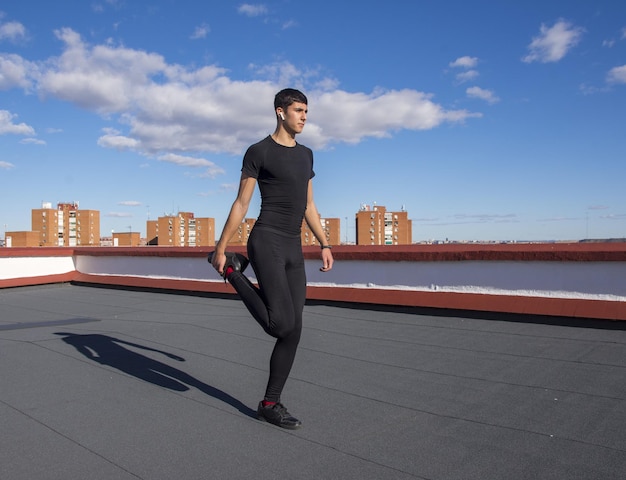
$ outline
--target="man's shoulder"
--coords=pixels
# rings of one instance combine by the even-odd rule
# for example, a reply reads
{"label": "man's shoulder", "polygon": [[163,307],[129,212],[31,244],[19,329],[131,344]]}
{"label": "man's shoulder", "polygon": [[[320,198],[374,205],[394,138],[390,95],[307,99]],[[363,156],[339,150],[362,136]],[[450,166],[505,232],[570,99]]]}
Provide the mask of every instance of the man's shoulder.
{"label": "man's shoulder", "polygon": [[302,149],[307,151],[308,152],[312,153],[312,149],[300,143],[297,143],[297,147],[301,148]]}
{"label": "man's shoulder", "polygon": [[270,135],[261,140],[249,146],[246,151],[246,155],[250,155],[252,154],[257,155],[266,151],[270,146]]}
{"label": "man's shoulder", "polygon": [[271,136],[268,135],[262,139],[255,143],[250,145],[248,149],[265,148],[272,143]]}
{"label": "man's shoulder", "polygon": [[[277,148],[282,150],[282,147],[274,141],[270,135],[257,142],[249,146],[245,155],[261,155],[265,156],[271,152],[275,152]],[[313,153],[312,149],[298,142],[293,149],[293,153],[300,155],[303,153],[308,156],[312,157]]]}

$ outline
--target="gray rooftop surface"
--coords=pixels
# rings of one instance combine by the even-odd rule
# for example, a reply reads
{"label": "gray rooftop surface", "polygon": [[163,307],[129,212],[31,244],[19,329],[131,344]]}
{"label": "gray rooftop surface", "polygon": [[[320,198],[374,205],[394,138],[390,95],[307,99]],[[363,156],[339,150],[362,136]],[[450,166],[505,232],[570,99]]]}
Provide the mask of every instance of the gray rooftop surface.
{"label": "gray rooftop surface", "polygon": [[254,413],[265,387],[268,359],[273,343],[254,322],[238,299],[63,284],[0,290],[0,476],[1,480],[259,479],[626,479],[626,332],[624,323],[544,319],[395,309],[365,309],[358,306],[307,304],[302,344],[282,401],[305,424],[299,431],[287,431],[257,420]]}

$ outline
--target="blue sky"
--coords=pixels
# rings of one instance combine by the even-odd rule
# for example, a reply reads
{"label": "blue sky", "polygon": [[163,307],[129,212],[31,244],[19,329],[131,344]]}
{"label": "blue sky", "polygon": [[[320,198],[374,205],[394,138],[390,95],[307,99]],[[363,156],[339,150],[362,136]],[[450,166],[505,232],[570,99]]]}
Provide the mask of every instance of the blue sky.
{"label": "blue sky", "polygon": [[[277,0],[260,3],[171,0],[71,0],[43,2],[24,1],[0,3],[0,225],[11,231],[31,229],[30,211],[45,202],[80,201],[80,208],[100,210],[102,235],[112,231],[145,231],[146,220],[183,210],[216,220],[219,233],[236,193],[245,148],[274,131],[273,95],[283,87],[301,88],[309,98],[309,119],[299,142],[315,149],[315,200],[322,217],[341,217],[342,237],[354,241],[354,216],[362,204],[381,205],[394,212],[404,207],[413,221],[413,240],[569,240],[626,237],[626,2],[614,0],[435,1],[375,0],[354,6],[354,2]],[[260,204],[257,195],[247,215],[255,218]]]}

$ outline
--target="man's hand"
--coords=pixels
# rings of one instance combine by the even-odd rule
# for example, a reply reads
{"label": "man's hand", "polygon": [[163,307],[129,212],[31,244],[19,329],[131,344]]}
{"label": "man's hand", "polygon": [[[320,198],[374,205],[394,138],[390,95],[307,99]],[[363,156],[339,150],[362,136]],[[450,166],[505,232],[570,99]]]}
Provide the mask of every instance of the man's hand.
{"label": "man's hand", "polygon": [[211,264],[220,275],[223,276],[223,272],[226,261],[226,257],[224,253],[222,252],[218,252],[217,249],[213,255]]}
{"label": "man's hand", "polygon": [[329,248],[326,248],[322,249],[322,266],[319,271],[325,272],[329,271],[332,269],[334,261],[331,251]]}

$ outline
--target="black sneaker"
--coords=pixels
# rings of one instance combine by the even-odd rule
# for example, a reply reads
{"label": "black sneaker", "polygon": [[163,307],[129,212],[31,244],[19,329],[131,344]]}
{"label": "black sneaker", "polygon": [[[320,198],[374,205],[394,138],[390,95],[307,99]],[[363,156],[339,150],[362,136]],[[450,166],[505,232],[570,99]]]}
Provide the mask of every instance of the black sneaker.
{"label": "black sneaker", "polygon": [[259,419],[286,429],[297,429],[302,426],[301,422],[297,419],[290,415],[286,408],[280,403],[276,403],[270,406],[264,407],[262,402],[260,402],[257,411],[257,418]]}
{"label": "black sneaker", "polygon": [[[231,266],[233,270],[242,272],[245,270],[249,263],[248,259],[245,256],[238,253],[229,252],[225,252],[226,260],[223,270],[224,274],[221,275],[226,280],[225,273]],[[215,253],[214,251],[209,253],[207,259],[209,263],[212,263],[213,256]]]}

